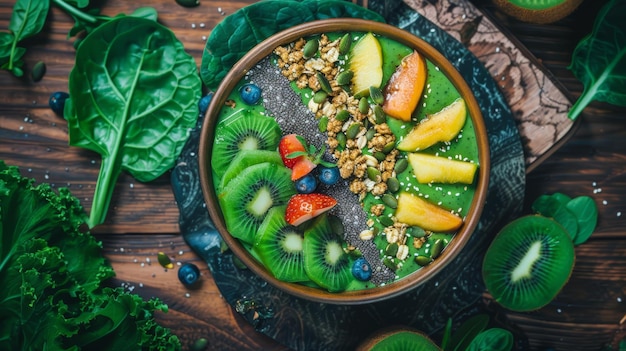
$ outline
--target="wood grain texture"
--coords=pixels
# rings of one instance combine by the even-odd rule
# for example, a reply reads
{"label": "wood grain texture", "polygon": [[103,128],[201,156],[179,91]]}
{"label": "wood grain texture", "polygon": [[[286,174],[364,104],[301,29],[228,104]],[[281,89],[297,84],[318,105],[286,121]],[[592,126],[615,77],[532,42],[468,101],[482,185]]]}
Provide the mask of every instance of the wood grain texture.
{"label": "wood grain texture", "polygon": [[[599,350],[626,337],[625,323],[626,309],[626,179],[626,109],[594,102],[587,110],[572,138],[528,174],[525,207],[528,212],[530,204],[538,195],[559,191],[573,196],[589,195],[598,203],[599,219],[597,230],[588,242],[576,248],[577,259],[573,275],[563,291],[553,303],[533,313],[504,313],[528,337],[532,351],[552,347],[558,350]],[[257,332],[226,303],[212,280],[208,268],[189,248],[178,233],[178,213],[167,175],[150,184],[142,184],[125,175],[119,180],[107,222],[94,230],[117,273],[111,284],[124,286],[147,298],[159,297],[171,307],[167,314],[158,314],[157,319],[180,336],[186,349],[200,337],[208,338],[210,350],[284,350],[287,349]],[[42,59],[47,63],[48,72],[42,82],[34,83],[27,78],[18,79],[0,70],[0,159],[21,167],[23,173],[40,181],[68,187],[89,209],[99,165],[99,155],[68,146],[65,121],[48,110],[47,101],[51,92],[67,90],[67,77],[73,65],[74,49],[66,34],[72,26],[69,16],[53,7],[45,32],[27,42],[27,67]],[[473,4],[491,18],[498,27],[504,28],[533,55],[533,64],[542,66],[571,97],[576,98],[582,91],[581,83],[566,68],[576,43],[590,31],[593,18],[604,1],[586,1],[569,17],[555,24],[533,25],[509,19],[495,11],[488,0],[474,0]],[[162,22],[173,30],[199,65],[205,37],[223,17],[252,1],[203,1],[200,7],[189,9],[178,6],[174,0],[154,0],[149,4],[158,10]],[[155,262],[159,250],[167,253],[177,262],[193,262],[202,268],[203,283],[200,289],[187,290],[178,281],[174,270],[166,271]],[[141,5],[123,0],[105,1],[104,13],[110,15],[129,11]],[[0,31],[7,28],[14,0],[0,0]],[[479,46],[493,54],[493,43],[486,39]],[[518,87],[512,80],[507,87],[515,97]],[[496,72],[513,72],[506,64],[501,64]],[[485,294],[485,305],[496,306],[489,296]],[[423,1],[438,7],[438,0]]]}

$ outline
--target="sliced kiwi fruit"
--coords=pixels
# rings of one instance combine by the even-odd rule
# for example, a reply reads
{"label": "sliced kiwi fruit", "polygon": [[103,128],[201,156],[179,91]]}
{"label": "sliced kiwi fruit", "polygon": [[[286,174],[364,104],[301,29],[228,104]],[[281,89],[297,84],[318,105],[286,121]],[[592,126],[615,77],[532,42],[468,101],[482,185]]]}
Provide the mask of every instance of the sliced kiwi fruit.
{"label": "sliced kiwi fruit", "polygon": [[391,327],[379,331],[373,334],[357,346],[356,351],[401,351],[408,350],[431,351],[442,351],[428,336],[421,332],[407,327]]}
{"label": "sliced kiwi fruit", "polygon": [[247,243],[253,243],[256,232],[265,218],[267,212],[272,207],[285,205],[291,196],[297,192],[291,179],[291,171],[283,166],[268,162],[264,162],[250,166],[242,171],[219,193],[218,198],[227,228],[231,235]]}
{"label": "sliced kiwi fruit", "polygon": [[574,245],[566,230],[555,221],[549,218],[537,215],[530,215],[516,219],[504,227],[492,242],[485,255],[482,268],[483,279],[488,290],[496,301],[509,310],[518,311],[529,311],[538,309],[546,305],[558,294],[569,279],[574,265],[575,258]]}
{"label": "sliced kiwi fruit", "polygon": [[267,213],[256,234],[253,249],[261,259],[265,267],[279,280],[287,282],[300,282],[309,280],[304,268],[303,245],[304,235],[303,231],[285,221],[285,206],[272,207]]}
{"label": "sliced kiwi fruit", "polygon": [[274,163],[278,165],[282,165],[282,160],[279,153],[277,151],[261,150],[241,150],[237,155],[230,163],[222,176],[221,181],[218,187],[218,191],[221,191],[227,185],[229,181],[236,177],[240,172],[250,166],[261,163],[266,162]]}
{"label": "sliced kiwi fruit", "polygon": [[218,179],[222,177],[229,165],[241,150],[276,150],[281,137],[281,131],[279,126],[275,119],[271,117],[264,116],[254,112],[243,113],[235,119],[220,123],[216,128],[211,161],[212,169]]}
{"label": "sliced kiwi fruit", "polygon": [[332,228],[334,228],[328,214],[323,214],[316,218],[310,227],[305,231],[304,238],[304,264],[305,270],[309,278],[320,286],[331,292],[342,292],[354,279],[351,272],[352,259],[344,249],[345,243],[342,237]]}
{"label": "sliced kiwi fruit", "polygon": [[506,14],[522,21],[534,23],[552,23],[565,17],[575,10],[583,0],[491,0],[495,5]]}

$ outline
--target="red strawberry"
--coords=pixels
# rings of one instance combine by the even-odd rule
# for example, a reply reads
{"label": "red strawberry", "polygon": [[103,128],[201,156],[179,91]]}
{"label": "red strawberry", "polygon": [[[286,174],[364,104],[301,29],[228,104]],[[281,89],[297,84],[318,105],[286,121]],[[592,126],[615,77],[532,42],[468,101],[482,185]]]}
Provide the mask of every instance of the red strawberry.
{"label": "red strawberry", "polygon": [[301,224],[308,220],[313,218],[333,208],[338,203],[335,199],[328,195],[316,193],[311,193],[309,194],[297,194],[291,197],[286,208],[285,220],[292,225],[296,226]]}
{"label": "red strawberry", "polygon": [[295,181],[296,180],[301,178],[305,176],[309,173],[315,168],[317,167],[317,164],[311,161],[308,157],[300,156],[296,163],[293,165],[292,169],[291,180]]}
{"label": "red strawberry", "polygon": [[[286,167],[292,169],[297,162],[302,159],[306,158],[304,155],[307,151],[305,147],[302,143],[298,138],[297,134],[288,134],[281,138],[278,147],[279,152],[283,162]],[[303,155],[296,157],[289,158],[289,155],[297,152],[298,153],[304,153]]]}

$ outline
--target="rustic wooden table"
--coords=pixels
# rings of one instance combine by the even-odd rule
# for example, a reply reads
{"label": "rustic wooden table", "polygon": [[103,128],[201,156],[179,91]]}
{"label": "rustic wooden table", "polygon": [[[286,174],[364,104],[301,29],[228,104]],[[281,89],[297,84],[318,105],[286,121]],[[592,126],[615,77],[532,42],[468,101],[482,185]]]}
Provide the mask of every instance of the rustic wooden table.
{"label": "rustic wooden table", "polygon": [[[509,319],[526,334],[533,349],[552,347],[558,350],[600,350],[606,345],[614,344],[626,336],[626,229],[626,109],[595,102],[586,110],[586,114],[571,138],[554,153],[533,168],[528,175],[525,208],[531,200],[544,193],[563,192],[571,196],[588,195],[594,198],[599,208],[598,227],[590,240],[576,249],[577,261],[572,277],[562,293],[549,305],[533,313],[508,313]],[[149,184],[140,183],[123,174],[118,183],[106,223],[94,229],[94,234],[103,242],[104,252],[118,274],[113,284],[122,285],[145,297],[159,297],[170,306],[170,312],[156,316],[162,324],[171,328],[181,339],[186,350],[197,338],[208,338],[210,350],[282,350],[287,349],[256,331],[224,301],[205,263],[185,244],[178,228],[178,209],[174,200],[168,174]],[[48,97],[54,91],[67,91],[68,75],[73,65],[74,49],[67,35],[72,25],[70,17],[54,6],[43,33],[27,41],[26,63],[28,67],[41,60],[47,62],[47,73],[42,81],[35,83],[28,78],[17,79],[5,71],[0,71],[0,159],[20,167],[23,174],[59,187],[68,187],[89,209],[100,162],[97,154],[68,146],[66,122],[48,108]],[[525,46],[565,88],[574,99],[582,92],[582,84],[566,69],[576,43],[591,30],[594,17],[603,1],[588,0],[571,16],[554,24],[544,25],[525,24],[498,14],[487,1],[474,0],[474,4]],[[235,1],[205,0],[196,8],[183,8],[173,0],[154,0],[145,3],[157,9],[161,22],[173,30],[199,65],[206,38],[213,27],[227,15],[252,2],[248,0]],[[179,262],[193,262],[202,268],[202,288],[188,291],[178,281],[175,270],[164,270],[156,261],[158,251],[163,251]],[[103,3],[103,13],[110,15],[130,11],[139,6],[136,2],[110,0]],[[14,1],[2,0],[0,4],[0,30],[7,30]]]}

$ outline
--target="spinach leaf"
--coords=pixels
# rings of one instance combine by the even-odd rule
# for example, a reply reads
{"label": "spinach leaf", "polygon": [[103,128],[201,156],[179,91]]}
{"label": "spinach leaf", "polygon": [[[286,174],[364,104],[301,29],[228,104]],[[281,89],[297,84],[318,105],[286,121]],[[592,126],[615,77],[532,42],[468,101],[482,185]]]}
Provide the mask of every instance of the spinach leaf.
{"label": "spinach leaf", "polygon": [[453,334],[444,351],[461,351],[465,350],[474,338],[486,328],[489,322],[489,316],[485,314],[478,314],[466,320]]}
{"label": "spinach leaf", "polygon": [[36,0],[18,0],[14,5],[9,25],[9,29],[10,33],[2,33],[0,40],[0,66],[4,69],[11,71],[15,76],[19,77],[23,75],[22,67],[23,63],[22,58],[26,49],[17,46],[21,41],[37,34],[43,29],[49,9],[49,2]]}
{"label": "spinach leaf", "polygon": [[595,202],[591,197],[585,196],[581,196],[570,200],[565,207],[577,215],[578,231],[573,244],[578,245],[587,241],[595,229],[597,222],[598,211]]}
{"label": "spinach leaf", "polygon": [[584,38],[575,48],[569,68],[584,85],[584,91],[569,111],[568,118],[575,120],[585,107],[594,100],[610,103],[615,105],[626,106],[626,22],[623,17],[626,12],[626,1],[620,0],[611,0],[601,9],[594,23],[594,27],[591,34]]}
{"label": "spinach leaf", "polygon": [[534,212],[547,217],[551,217],[565,228],[570,235],[575,245],[579,245],[586,242],[596,228],[598,214],[597,207],[593,199],[587,196],[580,196],[573,199],[566,195],[558,192],[551,195],[543,195],[537,198],[531,206]]}
{"label": "spinach leaf", "polygon": [[245,7],[228,16],[214,28],[206,44],[201,63],[201,76],[204,83],[209,89],[216,89],[219,84],[233,65],[251,49],[256,45],[274,34],[299,24],[319,19],[342,17],[348,17],[363,18],[382,22],[385,20],[379,14],[357,5],[348,2],[336,0],[266,0]]}
{"label": "spinach leaf", "polygon": [[465,351],[509,351],[513,349],[514,338],[511,332],[500,328],[491,328],[482,332],[475,337]]}
{"label": "spinach leaf", "polygon": [[154,180],[172,167],[198,118],[198,102],[201,91],[201,84],[194,59],[184,51],[183,45],[170,30],[154,21],[136,17],[119,17],[99,27],[84,39],[77,51],[75,65],[69,76],[69,98],[66,103],[64,115],[68,122],[70,145],[82,147],[99,153],[103,158],[88,222],[90,228],[102,223],[105,219],[117,178],[123,170],[127,171],[136,179],[143,182]]}

